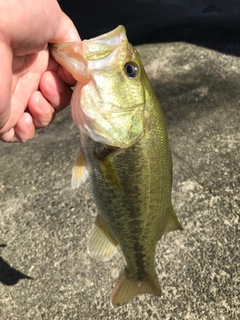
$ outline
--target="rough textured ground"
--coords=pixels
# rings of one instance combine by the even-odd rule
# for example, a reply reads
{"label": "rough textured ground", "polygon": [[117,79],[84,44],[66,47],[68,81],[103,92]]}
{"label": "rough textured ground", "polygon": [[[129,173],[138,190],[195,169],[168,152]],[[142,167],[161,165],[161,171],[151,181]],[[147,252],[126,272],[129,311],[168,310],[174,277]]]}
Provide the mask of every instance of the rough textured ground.
{"label": "rough textured ground", "polygon": [[158,319],[174,320],[187,319],[191,320],[208,319],[234,320],[240,318],[240,303],[239,299],[240,277],[239,249],[240,245],[240,131],[239,127],[240,113],[240,62],[238,58],[182,43],[143,46],[139,48],[151,81],[160,99],[166,116],[174,163],[173,203],[185,231],[168,234],[159,242],[156,255],[156,266],[163,293],[161,298],[145,295],[137,297],[130,304],[115,310],[109,304],[110,292],[124,263],[120,252],[108,263],[96,262],[87,255],[86,248],[87,238],[96,214],[96,210],[87,184],[74,191],[70,187],[71,170],[78,147],[78,132],[71,120],[69,110],[58,114],[57,119],[49,128],[39,131],[33,140],[24,144],[0,144],[0,320],[45,319],[49,320],[102,319],[133,320]]}

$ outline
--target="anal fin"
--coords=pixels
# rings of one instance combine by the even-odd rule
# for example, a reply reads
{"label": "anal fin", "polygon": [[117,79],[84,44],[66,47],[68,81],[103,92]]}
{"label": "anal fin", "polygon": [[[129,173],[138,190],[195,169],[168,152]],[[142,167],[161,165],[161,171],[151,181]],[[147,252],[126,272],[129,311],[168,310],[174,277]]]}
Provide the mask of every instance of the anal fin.
{"label": "anal fin", "polygon": [[77,188],[87,180],[88,176],[87,163],[84,153],[80,150],[75,160],[74,166],[72,172],[72,174],[71,185],[73,189]]}
{"label": "anal fin", "polygon": [[178,220],[178,219],[174,210],[172,206],[171,206],[170,210],[171,210],[168,222],[165,228],[164,233],[165,234],[171,231],[179,230],[183,230],[183,228]]}
{"label": "anal fin", "polygon": [[112,235],[111,235],[102,221],[99,215],[98,215],[96,220],[92,231],[89,238],[88,245],[88,252],[91,257],[97,260],[103,261],[107,261],[111,259],[117,251],[116,247],[117,247],[118,243]]}

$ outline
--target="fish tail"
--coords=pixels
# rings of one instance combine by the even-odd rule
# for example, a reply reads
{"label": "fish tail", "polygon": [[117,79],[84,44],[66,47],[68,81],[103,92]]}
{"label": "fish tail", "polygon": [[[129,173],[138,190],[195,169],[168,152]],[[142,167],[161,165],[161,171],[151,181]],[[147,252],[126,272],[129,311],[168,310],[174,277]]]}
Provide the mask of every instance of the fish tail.
{"label": "fish tail", "polygon": [[147,294],[145,293],[153,294],[157,296],[161,296],[161,291],[156,272],[153,277],[149,277],[143,280],[138,280],[133,278],[128,274],[126,270],[125,270],[120,273],[120,274],[116,284],[112,292],[111,297],[111,302],[114,307],[122,306],[123,305],[127,303],[135,297],[136,295],[141,294]]}

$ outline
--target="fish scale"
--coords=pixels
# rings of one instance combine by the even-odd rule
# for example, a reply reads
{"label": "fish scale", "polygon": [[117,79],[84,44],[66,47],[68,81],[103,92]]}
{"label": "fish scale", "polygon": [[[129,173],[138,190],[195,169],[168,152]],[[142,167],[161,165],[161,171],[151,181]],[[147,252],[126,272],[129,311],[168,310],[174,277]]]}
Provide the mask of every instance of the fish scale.
{"label": "fish scale", "polygon": [[[84,135],[81,141],[81,145],[87,161],[94,170],[90,170],[90,177],[93,196],[100,215],[106,227],[113,236],[119,243],[127,263],[127,271],[131,276],[139,281],[147,277],[155,277],[154,264],[154,256],[157,242],[163,233],[167,223],[169,214],[165,208],[168,205],[171,209],[171,156],[167,141],[166,131],[162,130],[158,130],[159,125],[162,127],[166,125],[159,121],[158,125],[150,123],[151,128],[140,141],[120,153],[113,158],[113,163],[117,170],[120,180],[122,190],[111,188],[107,182],[98,163],[98,159],[94,156],[96,143]],[[154,104],[155,112],[160,113],[160,108],[157,99]],[[163,118],[153,114],[151,117],[155,120],[155,117],[163,121]],[[168,157],[169,161],[161,160]],[[156,126],[156,130],[152,129]]]}

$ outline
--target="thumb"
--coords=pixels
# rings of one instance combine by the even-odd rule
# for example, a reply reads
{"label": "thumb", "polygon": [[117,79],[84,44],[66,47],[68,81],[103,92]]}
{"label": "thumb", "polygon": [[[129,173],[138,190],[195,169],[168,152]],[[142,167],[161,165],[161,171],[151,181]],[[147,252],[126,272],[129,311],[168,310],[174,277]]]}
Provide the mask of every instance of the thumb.
{"label": "thumb", "polygon": [[50,43],[65,42],[76,42],[81,41],[80,37],[77,30],[74,25],[71,19],[59,8],[60,9],[59,16],[59,24],[56,32],[52,38],[52,39],[49,40]]}

